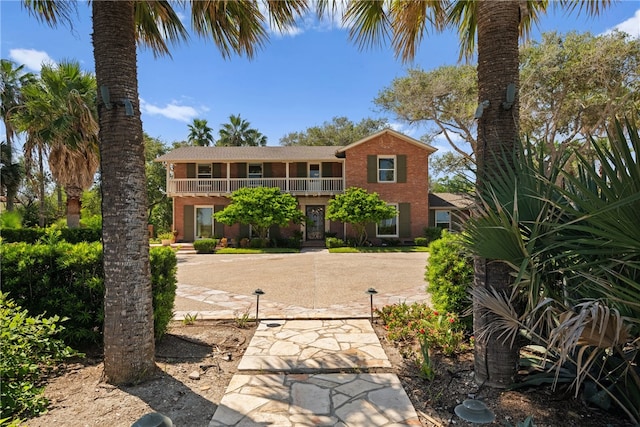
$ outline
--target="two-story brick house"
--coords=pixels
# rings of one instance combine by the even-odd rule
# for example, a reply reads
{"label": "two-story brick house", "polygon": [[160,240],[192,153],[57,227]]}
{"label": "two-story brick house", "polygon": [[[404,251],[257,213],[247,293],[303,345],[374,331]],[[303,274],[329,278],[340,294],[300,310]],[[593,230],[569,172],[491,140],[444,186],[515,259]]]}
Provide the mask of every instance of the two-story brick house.
{"label": "two-story brick house", "polygon": [[428,168],[429,156],[437,149],[392,130],[387,129],[346,146],[234,147],[181,147],[155,159],[167,166],[167,195],[173,199],[173,228],[178,231],[177,240],[187,242],[210,236],[223,236],[234,238],[249,236],[251,231],[248,227],[239,225],[225,226],[212,218],[214,212],[224,209],[230,202],[229,195],[238,188],[258,186],[276,187],[297,197],[300,208],[310,220],[306,224],[289,226],[284,228],[273,227],[270,231],[272,237],[290,237],[296,229],[301,231],[305,242],[323,241],[327,231],[343,238],[353,235],[348,225],[327,220],[325,214],[330,199],[353,186],[361,187],[371,192],[377,192],[383,200],[397,208],[398,216],[381,224],[372,224],[368,229],[369,240],[378,241],[385,238],[408,241],[423,234],[423,229],[429,225]]}

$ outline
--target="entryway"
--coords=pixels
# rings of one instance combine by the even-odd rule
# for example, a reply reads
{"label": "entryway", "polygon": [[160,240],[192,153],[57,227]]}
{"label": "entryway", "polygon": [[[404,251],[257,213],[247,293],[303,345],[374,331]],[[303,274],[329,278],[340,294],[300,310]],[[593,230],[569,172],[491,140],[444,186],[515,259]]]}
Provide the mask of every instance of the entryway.
{"label": "entryway", "polygon": [[308,242],[313,241],[320,242],[324,241],[325,218],[325,207],[320,205],[308,205],[306,208],[306,215],[309,220],[306,225],[306,241]]}

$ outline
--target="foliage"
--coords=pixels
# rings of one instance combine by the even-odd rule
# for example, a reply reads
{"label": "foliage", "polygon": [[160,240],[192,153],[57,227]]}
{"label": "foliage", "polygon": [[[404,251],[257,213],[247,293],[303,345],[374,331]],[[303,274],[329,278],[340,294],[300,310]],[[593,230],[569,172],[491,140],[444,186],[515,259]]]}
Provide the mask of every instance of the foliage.
{"label": "foliage", "polygon": [[536,427],[535,423],[534,422],[533,416],[529,415],[524,421],[521,421],[517,422],[515,426],[509,423],[510,422],[505,422],[505,426],[508,427]]}
{"label": "foliage", "polygon": [[172,198],[166,196],[166,169],[161,163],[153,161],[159,156],[167,153],[167,146],[157,138],[153,138],[146,134],[144,135],[145,149],[145,167],[147,198],[147,223],[153,225],[156,230],[167,230],[171,228],[172,214]]}
{"label": "foliage", "polygon": [[331,249],[332,248],[336,248],[343,247],[345,246],[345,242],[341,239],[336,237],[327,237],[325,240],[325,244],[327,248]]}
{"label": "foliage", "polygon": [[170,323],[173,319],[175,298],[177,287],[177,257],[175,251],[167,247],[155,247],[150,249],[149,256],[150,256],[151,276],[154,317],[154,331],[155,339],[159,340],[166,332]]}
{"label": "foliage", "polygon": [[0,378],[2,378],[2,386],[0,394],[1,410],[2,417],[15,420],[24,417],[36,416],[46,410],[48,403],[47,399],[43,396],[44,388],[42,384],[47,372],[56,362],[75,355],[74,351],[68,347],[57,336],[64,329],[60,324],[62,320],[58,315],[47,318],[40,315],[34,317],[29,315],[28,311],[23,309],[12,300],[8,298],[6,293],[0,292],[0,352],[2,356],[0,360]]}
{"label": "foliage", "polygon": [[435,376],[435,371],[433,368],[431,361],[431,357],[429,351],[429,340],[427,339],[426,330],[425,333],[420,333],[418,338],[420,347],[420,354],[421,358],[417,362],[421,377],[429,381],[433,380]]}
{"label": "foliage", "polygon": [[425,227],[423,230],[423,235],[427,240],[428,243],[431,243],[433,241],[441,238],[444,229],[441,227]]}
{"label": "foliage", "polygon": [[390,126],[385,119],[378,119],[364,118],[360,122],[355,124],[345,117],[334,117],[331,122],[325,122],[320,126],[313,126],[301,132],[293,132],[286,135],[280,139],[280,145],[287,146],[345,146],[369,136]]}
{"label": "foliage", "polygon": [[221,248],[216,251],[217,254],[251,254],[274,253],[298,253],[300,249],[292,248],[286,248],[282,247],[272,248],[262,248],[258,249],[250,248]]}
{"label": "foliage", "polygon": [[0,214],[0,229],[4,230],[5,229],[20,229],[22,226],[22,217],[19,212],[15,211],[5,211]]}
{"label": "foliage", "polygon": [[375,311],[383,323],[389,339],[393,341],[414,341],[418,339],[425,343],[426,347],[440,350],[446,355],[450,355],[465,349],[463,327],[455,313],[441,313],[422,303],[414,303],[410,305],[403,302],[391,305],[387,305]]}
{"label": "foliage", "polygon": [[208,125],[207,120],[203,119],[194,118],[192,124],[188,124],[189,133],[188,137],[188,141],[191,145],[200,146],[209,146],[214,144],[214,139],[212,133],[212,129]]}
{"label": "foliage", "polygon": [[414,239],[414,241],[415,245],[420,246],[428,246],[429,242],[429,240],[425,237],[418,237]]}
{"label": "foliage", "polygon": [[218,241],[217,239],[200,239],[193,242],[193,246],[197,253],[202,254],[209,254],[214,253],[216,245],[217,245]]}
{"label": "foliage", "polygon": [[246,120],[242,119],[239,115],[230,115],[229,119],[229,123],[222,123],[219,132],[219,138],[215,146],[265,146],[267,143],[267,137],[257,130],[250,127],[250,123]]}
{"label": "foliage", "polygon": [[397,213],[396,209],[392,206],[387,205],[376,192],[370,193],[364,189],[357,187],[350,187],[343,193],[337,195],[329,201],[326,216],[329,220],[351,224],[357,236],[357,243],[359,247],[367,240],[366,225],[372,223],[377,223],[385,219],[389,219],[395,217]]}
{"label": "foliage", "polygon": [[[2,259],[2,289],[6,292],[20,305],[33,314],[54,314],[68,319],[65,327],[60,336],[71,345],[99,342],[102,330],[104,289],[101,246],[98,242],[73,244],[53,241],[49,244],[5,243],[0,247],[0,255]],[[175,296],[177,259],[174,252],[169,248],[152,248],[150,252],[156,338],[162,335],[172,317],[173,304]]]}
{"label": "foliage", "polygon": [[252,188],[246,187],[235,191],[231,196],[231,203],[221,211],[214,214],[215,219],[227,225],[231,225],[237,223],[250,225],[261,239],[265,239],[269,228],[274,225],[287,226],[290,222],[300,223],[305,217],[298,207],[297,199],[290,194],[281,192],[279,188],[258,187]]}
{"label": "foliage", "polygon": [[428,252],[427,247],[421,246],[395,246],[391,247],[373,246],[347,247],[346,246],[342,247],[338,247],[330,248],[329,251],[331,253],[389,253],[412,252]]}
{"label": "foliage", "polygon": [[468,291],[473,282],[474,272],[472,259],[466,254],[462,243],[462,239],[459,235],[443,230],[441,238],[430,243],[428,249],[430,254],[426,270],[425,278],[428,282],[427,289],[431,296],[434,308],[443,312],[453,312],[464,318],[466,326],[471,327],[471,319],[470,315],[471,303]]}
{"label": "foliage", "polygon": [[483,207],[467,225],[466,244],[476,255],[502,260],[512,267],[515,283],[511,293],[474,289],[473,294],[480,305],[498,317],[483,334],[495,332],[513,342],[517,336],[524,335],[558,355],[555,366],[558,371],[567,361],[576,365],[577,375],[574,385],[577,394],[585,380],[591,381],[636,423],[640,418],[640,375],[636,363],[640,348],[640,232],[637,221],[640,204],[640,162],[636,154],[640,149],[640,136],[635,122],[628,120],[623,124],[616,122],[607,142],[591,140],[595,161],[577,152],[566,153],[564,160],[572,156],[578,160],[575,175],[563,169],[563,162],[552,163],[553,168],[548,171],[545,157],[533,157],[534,150],[527,146],[518,150],[513,171],[498,174],[482,195]]}
{"label": "foliage", "polygon": [[[48,232],[52,229],[58,229],[54,226],[46,228],[12,228],[2,229],[2,237],[5,242],[23,242],[32,244],[46,237]],[[101,228],[68,228],[64,227],[59,229],[60,235],[60,239],[70,243],[89,242],[99,242],[101,239]]]}

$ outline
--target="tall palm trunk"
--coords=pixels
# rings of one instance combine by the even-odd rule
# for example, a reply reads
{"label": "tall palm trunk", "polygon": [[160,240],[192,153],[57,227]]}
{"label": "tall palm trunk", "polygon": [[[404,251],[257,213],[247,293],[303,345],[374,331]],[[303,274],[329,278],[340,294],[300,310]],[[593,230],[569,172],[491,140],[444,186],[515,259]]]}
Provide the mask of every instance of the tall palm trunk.
{"label": "tall palm trunk", "polygon": [[[518,52],[520,9],[518,0],[504,0],[500,1],[477,1],[478,67],[479,103],[489,102],[478,121],[478,132],[476,157],[477,165],[477,187],[481,192],[486,183],[491,181],[492,172],[511,167],[510,162],[504,162],[504,153],[509,155],[513,152],[519,133],[518,115],[519,109],[517,88],[519,87],[519,56]],[[475,373],[477,382],[493,386],[503,387],[512,383],[517,369],[518,347],[512,347],[496,336],[490,336],[483,339],[477,339],[475,347]],[[511,284],[510,269],[505,264],[492,260],[477,258],[475,262],[474,287],[491,287],[508,292]],[[477,336],[484,326],[492,321],[492,316],[481,309],[474,300],[474,330]],[[509,84],[513,84],[513,100],[508,100]]]}
{"label": "tall palm trunk", "polygon": [[[143,135],[139,106],[135,37],[134,6],[133,1],[92,1],[94,55],[98,88],[108,88],[111,109],[102,100],[99,105],[101,172],[105,287],[104,352],[104,373],[109,382],[119,384],[139,381],[151,374],[155,366],[152,298],[146,213],[146,188]],[[133,115],[127,116],[122,102],[125,98],[133,104]]]}

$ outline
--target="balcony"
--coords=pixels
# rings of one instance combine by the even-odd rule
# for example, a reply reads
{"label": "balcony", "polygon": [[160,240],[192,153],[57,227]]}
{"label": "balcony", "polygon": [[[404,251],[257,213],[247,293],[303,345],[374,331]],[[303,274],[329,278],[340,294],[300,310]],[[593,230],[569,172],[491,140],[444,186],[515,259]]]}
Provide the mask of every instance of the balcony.
{"label": "balcony", "polygon": [[334,195],[344,192],[344,178],[337,178],[221,178],[217,179],[183,178],[169,179],[167,185],[168,196],[213,196],[228,195],[241,188],[250,187],[278,187],[282,192],[294,195]]}

